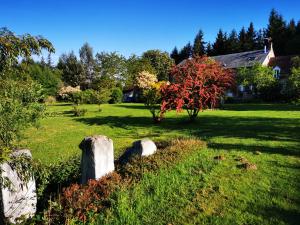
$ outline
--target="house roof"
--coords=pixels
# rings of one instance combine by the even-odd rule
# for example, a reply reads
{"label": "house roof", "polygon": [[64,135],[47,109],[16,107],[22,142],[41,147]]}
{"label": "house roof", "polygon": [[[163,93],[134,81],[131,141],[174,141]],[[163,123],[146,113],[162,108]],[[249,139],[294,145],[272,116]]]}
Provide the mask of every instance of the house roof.
{"label": "house roof", "polygon": [[212,58],[221,63],[224,67],[229,68],[233,68],[248,67],[252,66],[256,63],[263,63],[266,58],[268,54],[268,52],[266,53],[262,50],[257,50],[253,51],[250,51],[238,53],[229,54],[225,55],[213,56]]}

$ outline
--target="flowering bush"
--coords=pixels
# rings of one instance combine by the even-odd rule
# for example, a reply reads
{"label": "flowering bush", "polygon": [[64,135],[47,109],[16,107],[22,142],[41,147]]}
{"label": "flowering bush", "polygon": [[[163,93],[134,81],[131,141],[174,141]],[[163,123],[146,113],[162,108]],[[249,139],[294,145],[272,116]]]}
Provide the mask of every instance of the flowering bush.
{"label": "flowering bush", "polygon": [[160,107],[161,101],[161,87],[167,84],[167,82],[163,81],[155,83],[154,83],[148,88],[144,90],[145,104],[149,110],[152,115],[154,122],[160,122],[163,118],[163,112],[162,112]]}
{"label": "flowering bush", "polygon": [[75,88],[71,86],[64,86],[59,90],[58,95],[61,100],[68,100],[68,102],[71,98],[73,93],[76,93],[81,91],[80,88],[80,86],[75,87]]}
{"label": "flowering bush", "polygon": [[143,72],[140,72],[136,78],[136,84],[139,88],[144,89],[149,89],[153,83],[157,82],[157,78],[156,75],[150,73],[146,71],[141,71]]}
{"label": "flowering bush", "polygon": [[184,108],[188,113],[191,120],[194,120],[198,114],[200,110],[211,107],[212,108],[216,107],[219,103],[220,99],[225,93],[234,83],[234,78],[231,71],[222,67],[219,63],[205,56],[201,57],[197,56],[194,58],[186,61],[184,64],[173,67],[171,74],[173,79],[173,83],[169,85],[164,85],[162,88],[162,103],[161,108],[162,112],[173,109],[180,111]]}

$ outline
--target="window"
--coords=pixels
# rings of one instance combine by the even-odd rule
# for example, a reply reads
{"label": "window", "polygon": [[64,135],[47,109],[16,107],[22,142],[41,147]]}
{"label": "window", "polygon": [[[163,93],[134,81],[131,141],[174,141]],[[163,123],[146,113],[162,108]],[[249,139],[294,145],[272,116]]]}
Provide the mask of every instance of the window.
{"label": "window", "polygon": [[273,69],[274,73],[274,78],[279,79],[280,77],[280,71],[281,71],[280,67],[277,66]]}

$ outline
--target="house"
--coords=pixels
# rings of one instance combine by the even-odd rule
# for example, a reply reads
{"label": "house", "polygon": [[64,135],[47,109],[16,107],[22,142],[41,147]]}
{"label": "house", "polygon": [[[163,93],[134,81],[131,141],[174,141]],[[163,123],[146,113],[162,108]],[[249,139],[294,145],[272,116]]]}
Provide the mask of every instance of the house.
{"label": "house", "polygon": [[268,52],[266,49],[262,50],[258,50],[243,52],[224,55],[215,56],[211,57],[223,65],[226,68],[235,69],[243,67],[250,67],[257,63],[258,63],[264,66],[269,66],[270,60],[276,57],[275,56],[272,46],[271,48]]}
{"label": "house", "polygon": [[[250,67],[256,64],[260,64],[263,66],[269,66],[271,61],[275,58],[275,56],[272,45],[271,43],[269,51],[265,45],[264,49],[237,53],[215,56],[211,57],[218,62],[226,68],[234,70],[244,67]],[[253,87],[252,86],[246,87],[242,85],[239,85],[237,91],[234,92],[230,91],[227,94],[227,96],[232,97],[248,98],[252,98],[252,91]],[[279,68],[275,67],[273,68],[277,70]],[[278,72],[278,76],[279,78],[279,74]],[[274,73],[276,74],[276,71]],[[280,73],[280,68],[279,71]]]}
{"label": "house", "polygon": [[131,89],[123,90],[123,102],[134,102],[134,88],[129,88]]}

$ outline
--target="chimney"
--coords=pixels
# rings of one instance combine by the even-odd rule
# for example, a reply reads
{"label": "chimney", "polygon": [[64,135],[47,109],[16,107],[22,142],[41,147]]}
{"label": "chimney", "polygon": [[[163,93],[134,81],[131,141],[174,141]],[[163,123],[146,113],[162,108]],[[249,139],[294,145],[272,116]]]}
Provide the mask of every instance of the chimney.
{"label": "chimney", "polygon": [[[268,37],[270,38],[264,38],[264,53],[267,54],[268,52],[268,50],[273,50],[271,49],[273,48],[272,45],[272,38]],[[270,46],[270,49],[269,48]]]}

